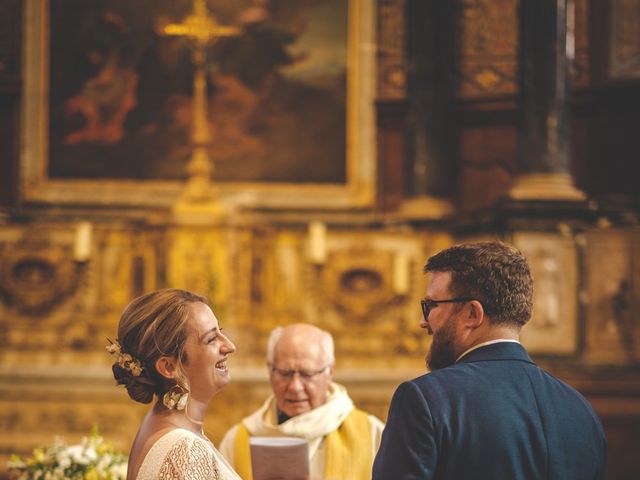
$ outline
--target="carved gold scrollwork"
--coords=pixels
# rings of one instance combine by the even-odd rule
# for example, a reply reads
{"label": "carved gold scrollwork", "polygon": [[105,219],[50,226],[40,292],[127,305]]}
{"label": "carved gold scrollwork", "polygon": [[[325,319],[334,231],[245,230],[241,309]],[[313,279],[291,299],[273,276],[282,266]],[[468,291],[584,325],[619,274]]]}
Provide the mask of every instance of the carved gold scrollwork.
{"label": "carved gold scrollwork", "polygon": [[393,301],[397,297],[390,282],[393,259],[391,252],[382,252],[370,250],[351,250],[333,253],[322,274],[324,289],[330,303],[339,309],[359,319],[366,317],[374,310]]}
{"label": "carved gold scrollwork", "polygon": [[0,290],[10,303],[20,311],[29,314],[40,313],[47,310],[65,298],[69,293],[73,291],[78,282],[77,266],[71,258],[69,250],[62,247],[50,246],[43,248],[38,248],[34,245],[19,246],[13,245],[4,248],[0,253]]}

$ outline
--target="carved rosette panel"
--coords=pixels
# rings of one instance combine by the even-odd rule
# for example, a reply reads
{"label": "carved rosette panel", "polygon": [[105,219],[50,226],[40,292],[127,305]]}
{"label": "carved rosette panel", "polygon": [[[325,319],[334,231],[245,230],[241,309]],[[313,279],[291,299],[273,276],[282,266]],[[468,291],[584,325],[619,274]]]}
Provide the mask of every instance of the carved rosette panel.
{"label": "carved rosette panel", "polygon": [[457,96],[461,98],[473,98],[502,95],[514,95],[518,89],[517,76],[518,54],[518,33],[517,0],[457,0],[459,15],[457,19],[459,33],[456,48],[460,61],[458,75]]}
{"label": "carved rosette panel", "polygon": [[352,250],[335,253],[322,273],[323,290],[326,297],[335,308],[346,316],[362,322],[375,310],[379,309],[392,302],[397,296],[393,289],[391,282],[391,275],[393,258],[391,252],[386,251],[380,252],[369,249],[361,249],[355,248]]}
{"label": "carved rosette panel", "polygon": [[71,248],[43,243],[14,244],[2,245],[0,252],[0,289],[7,299],[9,304],[15,307],[17,311],[27,315],[35,315],[45,313],[54,306],[62,302],[77,286],[78,280],[76,265],[71,256]]}
{"label": "carved rosette panel", "polygon": [[406,62],[406,34],[405,11],[405,0],[381,0],[377,2],[378,14],[377,48],[378,52],[378,75],[377,84],[379,100],[402,100],[406,98],[406,85],[407,81]]}

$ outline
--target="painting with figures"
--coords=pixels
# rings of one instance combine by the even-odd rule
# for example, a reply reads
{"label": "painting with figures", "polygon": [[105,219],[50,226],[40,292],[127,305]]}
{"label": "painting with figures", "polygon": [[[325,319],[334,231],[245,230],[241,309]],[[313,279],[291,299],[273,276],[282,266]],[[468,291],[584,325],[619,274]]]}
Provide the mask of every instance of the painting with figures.
{"label": "painting with figures", "polygon": [[[190,157],[193,116],[193,47],[188,38],[164,34],[166,25],[181,22],[193,9],[193,0],[49,0],[49,60],[48,177],[53,180],[101,179],[130,180],[177,180],[187,178],[186,166]],[[347,182],[346,141],[348,2],[344,0],[206,0],[207,8],[220,24],[238,26],[238,35],[216,39],[206,49],[206,65],[208,126],[211,139],[207,152],[215,167],[214,178],[221,182],[280,182],[338,184]]]}

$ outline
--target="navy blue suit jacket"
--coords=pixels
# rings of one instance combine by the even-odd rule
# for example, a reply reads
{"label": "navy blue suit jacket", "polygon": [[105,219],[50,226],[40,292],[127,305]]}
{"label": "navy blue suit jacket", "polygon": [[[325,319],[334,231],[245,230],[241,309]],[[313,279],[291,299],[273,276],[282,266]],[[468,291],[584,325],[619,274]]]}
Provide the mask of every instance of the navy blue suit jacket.
{"label": "navy blue suit jacket", "polygon": [[381,444],[373,466],[373,480],[425,479],[450,480],[518,480],[522,479],[569,480],[605,479],[606,461],[606,443],[601,423],[589,403],[574,389],[536,366],[521,345],[513,342],[502,342],[474,349],[452,366],[432,372],[400,385],[393,396]]}

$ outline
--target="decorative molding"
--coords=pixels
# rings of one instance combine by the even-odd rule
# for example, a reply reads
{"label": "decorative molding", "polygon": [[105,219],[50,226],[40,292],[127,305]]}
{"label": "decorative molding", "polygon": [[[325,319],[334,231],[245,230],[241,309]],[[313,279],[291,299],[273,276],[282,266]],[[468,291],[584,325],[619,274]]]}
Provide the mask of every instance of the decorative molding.
{"label": "decorative molding", "polygon": [[571,178],[568,174],[552,173],[539,173],[535,174],[522,174],[517,176],[514,184],[507,195],[514,200],[552,200],[575,201],[586,201],[586,195],[575,187]]}
{"label": "decorative molding", "polygon": [[404,100],[407,94],[406,37],[405,0],[381,0],[377,2],[378,8],[378,25],[377,48],[378,55],[377,100]]}
{"label": "decorative molding", "polygon": [[441,219],[452,215],[455,211],[452,201],[437,197],[423,195],[404,200],[400,207],[395,213],[398,218],[407,219]]}
{"label": "decorative molding", "polygon": [[513,95],[518,91],[517,67],[518,63],[518,2],[514,0],[459,0],[457,11],[459,15],[457,19],[459,34],[456,38],[456,48],[459,58],[458,85],[456,93],[459,98],[465,99]]}

